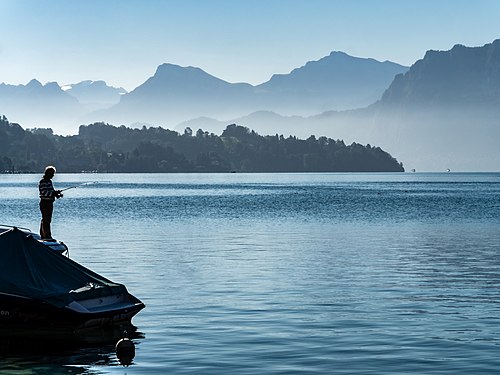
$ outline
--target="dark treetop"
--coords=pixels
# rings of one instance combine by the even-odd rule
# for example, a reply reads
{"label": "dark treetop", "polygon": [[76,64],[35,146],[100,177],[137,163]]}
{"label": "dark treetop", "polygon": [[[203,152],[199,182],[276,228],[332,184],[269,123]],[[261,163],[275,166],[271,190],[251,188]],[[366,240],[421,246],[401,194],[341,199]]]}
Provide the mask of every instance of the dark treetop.
{"label": "dark treetop", "polygon": [[51,129],[24,129],[2,117],[0,121],[0,171],[38,172],[48,165],[57,165],[59,172],[97,171],[102,172],[384,172],[404,172],[402,164],[380,148],[354,143],[346,146],[342,140],[311,136],[306,141],[292,136],[286,138],[281,135],[262,136],[245,127],[232,124],[227,126],[220,136],[199,130],[195,133],[188,127],[183,134],[158,127],[135,129],[122,126],[118,127],[102,123],[80,126],[78,136],[55,136]]}

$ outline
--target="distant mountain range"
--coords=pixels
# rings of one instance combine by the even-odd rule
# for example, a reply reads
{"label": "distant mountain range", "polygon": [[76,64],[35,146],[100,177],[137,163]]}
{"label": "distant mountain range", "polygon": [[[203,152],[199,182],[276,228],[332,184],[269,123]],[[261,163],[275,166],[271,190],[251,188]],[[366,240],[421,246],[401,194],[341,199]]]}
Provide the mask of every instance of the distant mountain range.
{"label": "distant mountain range", "polygon": [[[129,93],[121,88],[110,87],[103,81],[86,81],[65,86],[64,90],[56,83],[41,85],[37,80],[38,91],[28,99],[25,94],[27,86],[0,85],[0,114],[5,114],[10,119],[31,127],[51,127],[57,132],[63,133],[74,132],[78,124],[99,121],[121,124],[145,123],[173,127],[181,122],[202,116],[223,119],[247,115],[255,111],[272,111],[285,115],[310,115],[329,110],[341,110],[363,107],[378,100],[397,74],[404,72],[409,68],[388,61],[382,62],[371,59],[353,57],[341,52],[334,52],[318,61],[312,61],[288,74],[274,75],[268,82],[255,86],[245,83],[229,83],[194,67],[182,67],[171,64],[163,64],[158,67],[154,75]],[[31,101],[40,103],[38,113],[31,113]],[[57,92],[56,98],[52,92]]]}
{"label": "distant mountain range", "polygon": [[276,74],[267,82],[255,87],[255,92],[261,95],[261,101],[258,105],[258,109],[278,112],[283,115],[312,115],[331,110],[344,110],[364,107],[377,101],[396,75],[407,71],[409,68],[389,61],[381,62],[373,59],[357,58],[342,52],[332,52],[330,55],[319,60],[308,62],[305,66],[295,69],[288,74]]}
{"label": "distant mountain range", "polygon": [[164,64],[159,66],[154,75],[129,93],[102,83],[85,82],[61,89],[57,83],[40,84],[36,79],[24,86],[0,85],[0,113],[28,127],[51,127],[59,134],[75,133],[76,125],[102,121],[117,125],[148,124],[174,129],[182,133],[187,126],[194,131],[201,129],[218,134],[231,122],[246,126],[262,134],[279,134],[306,137],[312,134],[382,147],[404,163],[406,170],[500,170],[500,149],[497,144],[500,132],[500,39],[480,47],[466,47],[458,44],[448,51],[429,51],[409,68],[393,63],[353,57],[341,52],[335,52],[317,61],[309,62],[287,74],[275,75],[267,82],[255,86],[245,83],[230,83],[213,76],[198,68]]}
{"label": "distant mountain range", "polygon": [[121,95],[127,92],[122,88],[109,87],[104,81],[84,81],[77,84],[68,85],[63,88],[56,82],[52,82],[42,85],[38,80],[34,79],[25,85],[18,85],[0,84],[0,114],[9,116],[12,120],[29,127],[50,127],[63,132],[74,130],[81,118],[90,112],[98,109],[107,108],[119,102]]}
{"label": "distant mountain range", "polygon": [[74,97],[85,107],[85,111],[88,112],[110,107],[120,102],[121,96],[127,93],[126,89],[108,86],[105,81],[94,81],[88,80],[75,84],[68,85],[62,88],[69,94]]}
{"label": "distant mountain range", "polygon": [[41,124],[46,127],[55,121],[61,125],[67,123],[73,123],[76,117],[80,116],[84,113],[81,105],[76,98],[63,91],[59,85],[55,82],[48,83],[44,85],[35,79],[24,85],[9,85],[4,83],[0,84],[0,113],[10,117],[14,120],[32,127]]}
{"label": "distant mountain range", "polygon": [[500,171],[500,148],[497,143],[500,138],[500,39],[480,47],[466,47],[458,44],[448,51],[429,51],[404,74],[398,74],[379,100],[373,104],[361,109],[345,111],[328,111],[312,116],[282,116],[272,112],[259,111],[246,116],[220,121],[204,118],[184,122],[177,127],[178,132],[185,127],[205,129],[217,133],[228,123],[238,123],[249,127],[262,134],[277,133],[287,135],[291,133],[303,138],[310,134],[321,134],[351,142],[370,143],[384,148],[404,163],[406,170],[457,171]]}
{"label": "distant mountain range", "polygon": [[281,114],[308,115],[334,109],[339,110],[357,108],[368,105],[379,99],[396,74],[407,71],[408,68],[391,62],[381,62],[371,59],[356,58],[341,52],[333,52],[328,56],[318,61],[310,62],[288,74],[274,75],[268,82],[255,86],[245,83],[229,83],[213,76],[198,68],[164,64],[158,67],[156,73],[143,84],[121,98],[121,102],[109,109],[93,113],[87,117],[88,122],[102,120],[114,123],[124,123],[143,122],[166,125],[172,127],[182,121],[202,116],[222,119],[245,115],[260,110],[274,111]]}
{"label": "distant mountain range", "polygon": [[416,62],[406,74],[398,75],[384,94],[381,101],[383,105],[395,107],[401,106],[414,108],[424,106],[436,107],[457,106],[495,106],[500,104],[500,40],[497,40],[482,47],[471,48],[456,44],[450,51],[428,51],[423,59]]}

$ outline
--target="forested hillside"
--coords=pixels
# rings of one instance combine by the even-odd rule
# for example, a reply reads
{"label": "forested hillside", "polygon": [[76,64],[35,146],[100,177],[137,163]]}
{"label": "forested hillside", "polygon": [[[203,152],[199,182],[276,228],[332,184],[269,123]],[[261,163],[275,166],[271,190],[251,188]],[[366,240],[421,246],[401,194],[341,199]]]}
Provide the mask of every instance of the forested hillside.
{"label": "forested hillside", "polygon": [[305,140],[294,137],[285,138],[277,134],[262,136],[247,128],[233,124],[227,126],[220,136],[199,129],[195,134],[187,127],[183,134],[158,127],[135,129],[101,123],[80,126],[78,136],[55,136],[51,129],[24,129],[2,117],[0,121],[0,171],[13,172],[41,172],[46,165],[53,164],[62,172],[96,171],[101,172],[347,172],[404,171],[402,164],[378,147],[357,144],[345,145],[344,141],[312,136]]}

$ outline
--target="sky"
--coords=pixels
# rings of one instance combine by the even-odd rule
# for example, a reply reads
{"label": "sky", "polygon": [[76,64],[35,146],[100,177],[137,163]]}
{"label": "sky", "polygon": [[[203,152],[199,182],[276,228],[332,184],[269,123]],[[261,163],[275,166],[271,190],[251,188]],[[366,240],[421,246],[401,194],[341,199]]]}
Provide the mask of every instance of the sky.
{"label": "sky", "polygon": [[342,51],[354,56],[374,58],[380,61],[388,60],[409,66],[424,56],[427,50],[448,50],[454,45],[481,46],[500,38],[500,0],[146,0],[0,0],[0,81],[9,84],[25,84],[34,78],[43,83],[57,81],[61,86],[86,80],[104,80],[111,85],[131,90],[153,75],[159,64],[166,63],[198,67],[215,76],[230,82],[264,83],[273,75],[287,73],[309,61],[317,60],[335,51]]}

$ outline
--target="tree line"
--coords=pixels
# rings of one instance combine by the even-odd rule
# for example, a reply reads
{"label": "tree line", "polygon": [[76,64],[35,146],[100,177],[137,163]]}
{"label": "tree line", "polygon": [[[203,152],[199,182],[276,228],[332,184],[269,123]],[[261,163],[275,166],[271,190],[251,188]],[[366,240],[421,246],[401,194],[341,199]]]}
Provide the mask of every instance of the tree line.
{"label": "tree line", "polygon": [[11,123],[3,115],[0,119],[0,171],[39,172],[47,165],[55,165],[59,172],[75,173],[85,171],[108,172],[328,172],[404,172],[403,165],[381,148],[354,143],[347,145],[342,141],[324,137],[317,138],[313,135],[304,140],[293,136],[273,135],[262,136],[245,127],[234,124],[228,125],[220,136],[199,129],[196,133],[187,127],[183,134],[160,127],[143,127],[139,129],[100,123],[80,126],[78,135],[68,136],[55,135],[51,129],[23,129],[19,124]]}

